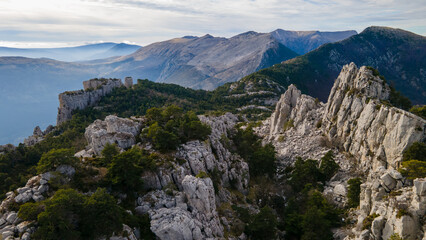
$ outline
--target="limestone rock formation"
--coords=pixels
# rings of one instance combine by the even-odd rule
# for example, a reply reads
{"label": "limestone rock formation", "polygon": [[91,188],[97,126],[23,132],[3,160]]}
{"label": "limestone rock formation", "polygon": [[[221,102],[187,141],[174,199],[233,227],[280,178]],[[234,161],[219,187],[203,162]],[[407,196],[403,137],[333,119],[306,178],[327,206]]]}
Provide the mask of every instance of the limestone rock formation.
{"label": "limestone rock formation", "polygon": [[383,102],[389,99],[390,90],[388,85],[379,77],[373,75],[372,71],[364,67],[358,68],[352,63],[349,65],[344,66],[332,89],[327,103],[322,121],[325,128],[329,130],[328,135],[332,140],[341,143],[345,151],[349,152],[359,159],[363,169],[367,169],[371,168],[376,169],[380,166],[396,168],[401,160],[404,149],[414,142],[419,141],[424,141],[426,134],[426,121],[420,117],[397,108],[389,106]]}
{"label": "limestone rock formation", "polygon": [[183,192],[174,192],[173,196],[168,195],[161,191],[156,191],[143,197],[138,199],[138,206],[135,212],[142,213],[149,213],[151,221],[151,230],[155,233],[158,238],[163,240],[170,239],[184,239],[186,240],[195,239],[218,238],[223,237],[223,229],[216,211],[215,196],[213,184],[210,178],[198,178],[187,174],[181,183],[183,187]]}
{"label": "limestone rock formation", "polygon": [[133,81],[132,77],[126,77],[124,82],[124,86],[127,88],[131,88],[133,85]]}
{"label": "limestone rock formation", "polygon": [[41,131],[40,127],[38,126],[35,127],[32,135],[25,139],[24,140],[24,145],[27,146],[32,146],[41,141],[44,140],[44,137],[55,129],[54,128],[52,125],[50,125],[44,130],[46,131]]}
{"label": "limestone rock formation", "polygon": [[59,105],[57,119],[57,125],[70,119],[72,116],[71,114],[73,110],[79,109],[83,109],[89,106],[92,106],[104,96],[112,91],[114,88],[122,86],[122,83],[120,79],[94,79],[83,82],[84,90],[74,91],[70,92],[66,92],[59,94]]}
{"label": "limestone rock formation", "polygon": [[[285,165],[291,164],[290,160],[298,156],[305,158],[319,159],[328,150],[333,149],[335,157],[341,168],[337,174],[324,186],[324,194],[329,196],[340,205],[345,202],[346,188],[346,180],[350,177],[357,176],[357,172],[365,174],[364,182],[361,186],[361,201],[360,208],[355,213],[358,217],[357,225],[352,231],[357,239],[388,239],[393,233],[397,233],[405,239],[421,239],[424,235],[425,230],[422,221],[425,211],[426,200],[424,196],[425,179],[414,179],[414,186],[397,171],[402,159],[402,152],[415,141],[425,142],[426,138],[426,121],[418,116],[391,106],[388,102],[391,90],[386,82],[366,67],[357,68],[354,63],[344,66],[331,91],[327,104],[318,103],[311,97],[302,94],[294,86],[290,86],[286,92],[282,95],[271,118],[255,131],[267,141],[271,141],[276,148],[281,164]],[[372,223],[371,228],[363,229],[363,222],[366,217],[378,214]],[[353,239],[347,235],[346,239]]]}
{"label": "limestone rock formation", "polygon": [[[40,174],[29,179],[24,187],[19,188],[14,192],[8,192],[5,199],[0,203],[0,239],[14,239],[29,240],[31,234],[36,230],[31,221],[23,221],[18,216],[17,212],[8,210],[15,203],[22,204],[31,201],[38,202],[45,199],[46,194],[49,189],[49,180],[56,176],[54,172],[45,172],[47,173]],[[73,167],[66,165],[60,165],[54,171],[63,175],[68,182],[74,174],[75,170]]]}
{"label": "limestone rock formation", "polygon": [[[99,155],[104,147],[108,143],[116,143],[118,147],[122,148],[122,149],[130,147],[136,143],[135,137],[139,134],[142,126],[143,119],[137,118],[125,119],[127,118],[120,118],[113,115],[108,115],[104,121],[100,120],[96,120],[86,128],[85,137],[89,143],[89,147],[93,152],[94,154]],[[82,152],[81,155],[85,155]]]}

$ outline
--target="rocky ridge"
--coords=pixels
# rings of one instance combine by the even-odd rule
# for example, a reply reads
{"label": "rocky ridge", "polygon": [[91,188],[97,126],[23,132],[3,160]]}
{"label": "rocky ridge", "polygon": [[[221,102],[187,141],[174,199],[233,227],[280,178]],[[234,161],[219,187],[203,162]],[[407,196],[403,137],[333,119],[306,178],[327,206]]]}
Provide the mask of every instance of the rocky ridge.
{"label": "rocky ridge", "polygon": [[[320,103],[311,97],[304,95],[291,84],[288,89],[281,97],[272,116],[256,131],[263,137],[265,142],[271,142],[275,145],[281,164],[288,166],[288,160],[298,157],[318,159],[326,152],[331,149],[335,152],[336,160],[341,167],[338,173],[325,186],[324,194],[329,195],[337,202],[344,202],[346,191],[346,181],[351,177],[364,175],[364,182],[361,186],[361,197],[360,208],[354,211],[358,222],[350,232],[346,232],[341,239],[375,239],[387,239],[392,233],[397,233],[405,239],[421,239],[425,233],[425,227],[422,223],[425,212],[426,199],[424,195],[426,179],[416,179],[413,184],[402,176],[396,169],[400,166],[403,151],[415,141],[426,141],[426,121],[415,115],[389,105],[388,100],[390,91],[389,86],[378,76],[374,76],[372,71],[365,67],[357,68],[354,63],[344,66],[331,91],[327,104]],[[363,223],[367,216],[375,216],[372,226],[363,230]],[[398,215],[402,208],[406,212],[402,217]]]}
{"label": "rocky ridge", "polygon": [[[230,113],[220,116],[199,116],[200,120],[211,127],[212,131],[206,141],[195,140],[182,144],[174,155],[173,161],[167,160],[169,164],[163,164],[153,171],[145,171],[142,177],[145,189],[150,190],[147,194],[139,196],[135,213],[142,214],[149,213],[151,220],[151,230],[161,239],[195,239],[218,238],[223,237],[223,229],[216,210],[216,203],[229,201],[229,193],[225,187],[232,185],[241,192],[247,193],[249,180],[248,167],[247,163],[235,153],[231,153],[225,145],[229,132],[233,129],[235,124],[239,121],[237,116]],[[76,154],[77,157],[85,158],[94,155],[99,155],[106,143],[116,143],[121,148],[127,148],[131,146],[141,147],[148,151],[154,151],[149,143],[135,143],[135,137],[145,125],[143,119],[125,119],[114,116],[107,116],[105,121],[97,120],[86,128],[85,136],[89,143],[86,149]],[[198,178],[193,176],[203,174],[216,174],[219,178],[219,186],[216,192],[211,178]],[[215,194],[220,197],[216,198]]]}
{"label": "rocky ridge", "polygon": [[114,88],[122,86],[122,83],[120,79],[94,79],[83,82],[84,90],[74,91],[70,92],[66,92],[59,94],[59,105],[57,119],[57,125],[58,125],[72,118],[72,111],[78,109],[83,109],[89,106],[92,106],[104,96],[112,91]]}

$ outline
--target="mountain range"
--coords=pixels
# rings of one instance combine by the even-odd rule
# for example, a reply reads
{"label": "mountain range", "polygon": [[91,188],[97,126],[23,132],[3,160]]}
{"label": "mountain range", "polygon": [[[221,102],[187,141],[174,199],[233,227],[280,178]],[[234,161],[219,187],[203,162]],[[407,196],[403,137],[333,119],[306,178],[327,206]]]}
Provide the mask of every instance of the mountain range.
{"label": "mountain range", "polygon": [[17,56],[31,58],[48,58],[63,61],[73,62],[78,61],[86,61],[105,58],[121,56],[130,54],[138,50],[141,46],[136,45],[132,45],[124,43],[116,43],[108,42],[106,43],[91,44],[73,47],[53,48],[20,48],[0,47],[0,56]]}
{"label": "mountain range", "polygon": [[404,30],[385,27],[369,27],[359,34],[350,37],[342,41],[323,45],[317,49],[306,54],[262,70],[252,74],[244,78],[241,83],[257,81],[268,79],[277,82],[285,87],[293,83],[297,85],[302,91],[325,101],[333,84],[334,81],[343,65],[353,62],[358,65],[364,65],[376,68],[385,77],[387,81],[406,96],[410,98],[413,103],[418,104],[426,104],[426,37],[415,34]]}

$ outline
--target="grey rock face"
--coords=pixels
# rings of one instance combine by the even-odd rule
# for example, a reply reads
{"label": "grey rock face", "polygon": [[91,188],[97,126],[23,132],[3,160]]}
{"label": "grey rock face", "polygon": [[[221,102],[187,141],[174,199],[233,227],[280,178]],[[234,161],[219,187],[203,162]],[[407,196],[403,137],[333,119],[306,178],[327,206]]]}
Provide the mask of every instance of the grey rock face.
{"label": "grey rock face", "polygon": [[114,88],[122,86],[122,83],[120,79],[109,79],[101,80],[94,79],[86,81],[83,83],[85,90],[82,90],[70,92],[66,92],[59,94],[59,105],[57,119],[57,125],[72,118],[71,112],[76,109],[83,109],[89,106],[92,106],[104,96],[112,91]]}
{"label": "grey rock face", "polygon": [[[153,207],[151,203],[151,210],[148,210],[151,220],[151,230],[155,233],[158,238],[163,240],[170,239],[185,239],[190,240],[195,239],[218,238],[223,237],[223,228],[220,223],[219,217],[216,211],[214,190],[211,179],[207,178],[197,178],[193,176],[187,175],[182,182],[183,190],[182,194],[178,193],[173,197],[165,195],[162,191],[157,191],[148,196],[154,203]],[[140,206],[135,210],[149,209],[143,198],[137,201]],[[187,205],[183,202],[186,197]]]}
{"label": "grey rock face", "polygon": [[25,139],[24,138],[24,142],[25,146],[32,146],[43,140],[44,140],[45,135],[46,135],[53,131],[54,129],[55,128],[51,125],[50,125],[44,130],[46,131],[41,131],[40,127],[38,126],[35,127],[32,135]]}
{"label": "grey rock face", "polygon": [[[277,104],[276,110],[269,120],[264,122],[264,125],[256,130],[267,141],[271,141],[276,148],[279,158],[284,165],[296,156],[308,157],[318,159],[333,146],[339,147],[352,156],[346,157],[335,151],[335,157],[341,168],[337,174],[325,186],[324,194],[329,194],[338,204],[346,194],[345,183],[349,176],[358,171],[367,173],[365,181],[361,186],[360,207],[355,213],[358,217],[357,227],[352,230],[355,235],[356,239],[388,239],[392,233],[397,233],[405,239],[421,239],[424,234],[421,224],[421,220],[425,213],[426,205],[424,179],[416,179],[413,186],[396,170],[399,166],[403,151],[414,142],[426,139],[425,133],[426,121],[421,118],[400,109],[382,104],[389,99],[390,89],[385,82],[365,67],[357,68],[353,63],[343,68],[333,87],[326,105],[320,103],[316,105],[312,104],[314,100],[308,96],[303,96],[294,86],[290,86]],[[362,230],[363,219],[372,214],[380,215],[373,222],[371,229]],[[284,129],[283,124],[291,120],[293,124],[289,129]],[[402,210],[407,211],[407,215],[396,217]],[[319,140],[323,140],[321,144],[313,144]],[[390,197],[389,192],[398,192]]]}
{"label": "grey rock face", "polygon": [[375,169],[380,166],[397,168],[398,164],[401,160],[404,149],[414,142],[425,140],[425,135],[426,121],[415,115],[394,107],[390,107],[380,103],[380,100],[388,100],[390,92],[388,85],[381,79],[373,75],[371,71],[365,67],[358,68],[352,63],[349,65],[344,66],[331,91],[325,110],[323,121],[325,129],[329,129],[328,134],[331,140],[342,144],[345,150],[360,159],[360,163],[364,169],[372,168]]}
{"label": "grey rock face", "polygon": [[105,121],[99,120],[95,120],[92,124],[87,127],[85,132],[85,136],[89,144],[89,147],[93,150],[94,154],[99,155],[104,147],[108,143],[115,143],[121,148],[126,148],[130,147],[136,143],[135,137],[140,131],[142,124],[142,119],[130,119],[120,118],[116,116],[110,115],[105,118]]}
{"label": "grey rock face", "polygon": [[131,88],[133,85],[133,81],[132,77],[126,77],[124,82],[124,86],[127,88]]}

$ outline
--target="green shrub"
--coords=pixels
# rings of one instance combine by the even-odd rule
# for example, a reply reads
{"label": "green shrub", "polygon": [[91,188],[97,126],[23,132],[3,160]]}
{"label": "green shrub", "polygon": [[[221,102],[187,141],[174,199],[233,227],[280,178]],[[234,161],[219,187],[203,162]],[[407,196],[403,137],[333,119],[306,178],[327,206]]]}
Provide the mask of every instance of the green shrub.
{"label": "green shrub", "polygon": [[144,136],[151,140],[155,148],[162,151],[174,150],[180,144],[192,140],[203,140],[207,138],[211,131],[210,127],[200,121],[195,113],[191,111],[184,113],[182,109],[176,106],[172,105],[161,109],[159,108],[153,108],[148,110],[146,116],[150,125]]}
{"label": "green shrub", "polygon": [[405,215],[409,215],[409,213],[407,209],[405,208],[399,208],[396,216],[398,218],[400,218]]}
{"label": "green shrub", "polygon": [[298,157],[290,174],[288,182],[292,187],[294,191],[299,192],[304,189],[305,185],[310,184],[314,187],[318,187],[318,182],[321,180],[322,176],[321,172],[318,167],[318,161],[310,159],[304,160],[302,158]]}
{"label": "green shrub", "polygon": [[397,233],[393,233],[389,238],[388,240],[403,240],[403,238]]}
{"label": "green shrub", "polygon": [[276,235],[277,219],[273,211],[269,206],[266,206],[262,208],[258,214],[254,215],[252,220],[248,225],[246,229],[246,232],[248,236],[252,239],[274,239]]}
{"label": "green shrub", "polygon": [[115,189],[125,192],[125,193],[136,192],[142,189],[143,183],[140,177],[140,175],[144,169],[138,165],[142,157],[141,152],[137,148],[133,148],[114,157],[108,169],[106,177],[112,184]]}
{"label": "green shrub", "polygon": [[82,213],[85,196],[72,189],[61,189],[55,193],[55,195],[50,199],[44,202],[46,210],[38,215],[38,227],[34,235],[34,239],[81,239],[81,233],[78,228],[78,223],[80,220],[78,213]]}
{"label": "green shrub", "polygon": [[201,171],[195,176],[198,178],[209,178],[209,176],[206,172],[202,171]]}
{"label": "green shrub", "polygon": [[361,183],[362,183],[360,178],[355,178],[348,180],[348,186],[349,184],[347,196],[348,200],[348,206],[352,208],[356,208],[360,203],[360,195],[361,189],[360,187]]}
{"label": "green shrub", "polygon": [[43,211],[44,211],[44,207],[42,204],[38,203],[36,203],[28,202],[20,206],[18,214],[18,217],[25,221],[35,221],[37,220],[37,216]]}
{"label": "green shrub", "polygon": [[285,122],[283,126],[283,130],[286,131],[289,129],[294,127],[294,121],[293,119],[289,119],[289,120]]}
{"label": "green shrub", "polygon": [[370,229],[373,221],[374,221],[375,218],[379,217],[379,215],[375,213],[373,214],[372,214],[368,216],[363,220],[363,224],[362,229],[364,230],[366,229]]}
{"label": "green shrub", "polygon": [[119,232],[122,230],[123,216],[124,215],[123,210],[116,204],[116,200],[103,189],[97,189],[95,193],[94,193],[84,201],[83,205],[83,209],[84,215],[80,215],[80,220],[79,229],[84,239],[96,239],[101,236],[111,237],[114,232]]}
{"label": "green shrub", "polygon": [[423,178],[426,177],[426,161],[411,160],[409,161],[402,162],[402,168],[399,169],[399,170],[403,176],[409,179]]}
{"label": "green shrub", "polygon": [[42,173],[53,170],[57,167],[61,165],[68,165],[75,166],[78,160],[74,155],[74,151],[71,149],[53,149],[48,152],[43,154],[40,160],[37,165],[37,171],[38,173]]}
{"label": "green shrub", "polygon": [[91,196],[87,196],[80,193],[73,189],[60,189],[51,198],[39,203],[33,204],[25,204],[21,206],[20,214],[30,220],[34,219],[34,215],[38,213],[37,220],[38,227],[33,236],[36,239],[97,239],[101,237],[110,237],[115,231],[120,233],[126,212],[116,204],[116,200],[103,189],[97,189]]}
{"label": "green shrub", "polygon": [[321,159],[321,161],[319,169],[323,176],[321,180],[324,182],[330,180],[337,172],[339,168],[339,166],[334,160],[334,155],[332,151],[330,149]]}
{"label": "green shrub", "polygon": [[271,144],[267,144],[263,147],[258,136],[255,135],[251,127],[247,127],[247,128],[243,130],[238,128],[236,133],[233,137],[233,141],[236,146],[238,154],[242,157],[248,162],[250,171],[250,176],[253,177],[265,175],[271,177],[275,174],[276,166],[275,147]]}
{"label": "green shrub", "polygon": [[422,142],[415,142],[405,150],[403,154],[403,161],[416,160],[422,161],[426,161],[426,144]]}
{"label": "green shrub", "polygon": [[421,118],[426,119],[426,105],[421,105],[423,106],[418,105],[417,106],[413,106],[409,111],[412,113],[417,115],[418,116],[423,117]]}
{"label": "green shrub", "polygon": [[111,163],[112,160],[114,156],[118,155],[120,152],[119,147],[118,149],[117,144],[113,143],[114,144],[108,143],[104,146],[104,147],[102,151],[101,150],[101,154],[103,158],[105,166]]}

